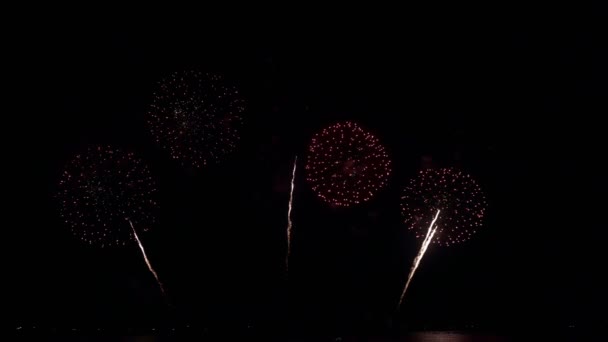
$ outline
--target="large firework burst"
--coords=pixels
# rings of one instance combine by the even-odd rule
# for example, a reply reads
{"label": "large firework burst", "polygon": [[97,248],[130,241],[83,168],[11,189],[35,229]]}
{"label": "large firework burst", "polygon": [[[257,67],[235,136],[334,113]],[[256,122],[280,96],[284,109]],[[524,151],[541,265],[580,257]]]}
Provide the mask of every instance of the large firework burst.
{"label": "large firework burst", "polygon": [[147,118],[151,132],[157,142],[164,148],[168,149],[172,158],[177,159],[186,165],[197,167],[202,167],[208,164],[218,162],[235,149],[240,136],[239,132],[242,125],[242,115],[244,111],[244,102],[236,88],[226,83],[221,76],[213,74],[207,74],[197,71],[175,72],[160,82]]}
{"label": "large firework burst", "polygon": [[60,206],[60,215],[69,226],[74,234],[86,243],[98,245],[103,247],[124,245],[133,240],[133,236],[129,221],[141,231],[147,231],[155,222],[155,214],[157,206],[156,197],[157,191],[155,183],[146,164],[132,153],[109,146],[95,146],[76,156],[67,164],[60,178],[57,195]]}
{"label": "large firework burst", "polygon": [[386,186],[391,170],[391,161],[385,148],[373,134],[365,130],[351,120],[334,124],[322,130],[313,136],[308,149],[308,156],[306,165],[307,179],[313,189],[322,200],[332,205],[345,207],[370,200],[378,191]]}
{"label": "large firework burst", "polygon": [[470,175],[453,168],[423,169],[412,179],[404,190],[401,199],[401,210],[404,222],[410,230],[414,231],[417,238],[424,238],[436,212],[441,209],[441,214],[435,224],[436,234],[432,242],[445,246],[451,245],[469,240],[482,223],[487,206],[485,197],[478,184]]}

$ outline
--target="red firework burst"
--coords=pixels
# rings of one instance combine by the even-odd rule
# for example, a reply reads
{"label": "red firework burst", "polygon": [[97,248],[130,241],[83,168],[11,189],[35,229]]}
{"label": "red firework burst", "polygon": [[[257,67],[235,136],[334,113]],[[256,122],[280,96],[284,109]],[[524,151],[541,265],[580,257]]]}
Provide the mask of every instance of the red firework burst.
{"label": "red firework burst", "polygon": [[373,134],[365,130],[355,123],[350,121],[336,123],[326,128],[314,135],[309,146],[306,166],[307,178],[313,189],[322,200],[332,205],[345,207],[370,200],[378,191],[386,186],[391,172],[391,162],[385,148]]}

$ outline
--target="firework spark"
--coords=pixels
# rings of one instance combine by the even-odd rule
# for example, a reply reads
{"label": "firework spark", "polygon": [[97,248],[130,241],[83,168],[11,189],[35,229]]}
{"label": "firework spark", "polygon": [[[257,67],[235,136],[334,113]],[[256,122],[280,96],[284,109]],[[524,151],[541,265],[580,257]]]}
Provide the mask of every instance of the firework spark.
{"label": "firework spark", "polygon": [[133,234],[138,244],[143,256],[145,262],[150,272],[151,272],[155,279],[162,293],[163,297],[167,300],[167,295],[163,285],[158,275],[152,266],[148,258],[143,245],[141,241],[131,220],[127,219],[132,229]]}
{"label": "firework spark", "polygon": [[291,252],[291,243],[292,223],[291,216],[293,200],[293,194],[295,183],[295,175],[297,163],[297,157],[296,155],[294,162],[292,173],[290,196],[287,217],[288,221],[287,232],[287,243],[286,266],[286,270],[289,271],[289,259]]}
{"label": "firework spark", "polygon": [[433,238],[437,230],[437,226],[435,226],[435,222],[436,222],[440,213],[440,210],[438,210],[428,229],[427,234],[423,242],[419,252],[414,261],[411,269],[406,283],[398,304],[398,310],[401,306],[406,292],[418,266]]}

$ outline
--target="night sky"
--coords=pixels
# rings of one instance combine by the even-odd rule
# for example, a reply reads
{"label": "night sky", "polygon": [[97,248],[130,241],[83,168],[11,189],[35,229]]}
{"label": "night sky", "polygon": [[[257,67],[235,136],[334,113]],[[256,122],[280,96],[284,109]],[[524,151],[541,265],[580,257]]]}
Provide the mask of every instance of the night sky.
{"label": "night sky", "polygon": [[[381,330],[396,326],[463,326],[470,323],[489,326],[596,324],[606,321],[606,219],[605,114],[608,109],[608,51],[599,16],[574,30],[548,27],[535,31],[504,23],[452,26],[388,23],[373,28],[342,26],[316,33],[310,25],[286,34],[281,29],[226,31],[224,27],[199,26],[113,30],[67,29],[40,33],[26,62],[37,71],[27,82],[33,89],[19,140],[15,140],[22,163],[10,185],[18,191],[9,229],[16,236],[7,242],[11,289],[6,293],[17,325],[134,327],[189,324],[210,327],[272,327],[279,330]],[[87,246],[72,236],[60,217],[54,196],[64,164],[92,144],[112,144],[135,150],[149,165],[160,190],[159,224],[142,238],[173,303],[173,310],[168,310],[136,247],[103,249]],[[191,69],[221,73],[240,88],[247,105],[240,146],[224,163],[202,169],[185,168],[154,142],[144,120],[158,81],[172,72]],[[460,167],[477,179],[489,202],[484,225],[469,241],[452,247],[431,246],[409,290],[401,314],[393,313],[419,242],[402,223],[399,206],[400,190],[421,167]],[[311,136],[325,126],[346,118],[360,123],[380,137],[394,161],[389,186],[363,205],[349,208],[332,208],[318,200],[304,177],[304,156]],[[293,247],[289,278],[284,275],[286,213],[293,156],[301,157],[295,183]]]}

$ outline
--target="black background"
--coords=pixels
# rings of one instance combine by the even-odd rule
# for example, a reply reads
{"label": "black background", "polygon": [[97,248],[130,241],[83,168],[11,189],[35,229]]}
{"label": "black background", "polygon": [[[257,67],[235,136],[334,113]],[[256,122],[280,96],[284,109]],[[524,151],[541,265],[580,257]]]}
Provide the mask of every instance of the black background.
{"label": "black background", "polygon": [[[311,22],[287,33],[278,25],[255,30],[248,26],[182,24],[177,26],[150,25],[127,29],[92,28],[83,24],[38,33],[25,62],[36,73],[26,81],[32,88],[18,141],[17,181],[11,183],[18,191],[6,229],[17,234],[8,242],[11,290],[7,294],[17,325],[109,327],[192,325],[208,327],[262,327],[282,331],[346,331],[381,330],[396,326],[495,326],[598,324],[605,321],[605,260],[605,125],[608,52],[599,14],[573,29],[557,25],[533,30],[513,22],[443,22],[438,18],[417,22],[347,25],[318,28]],[[82,245],[60,221],[53,195],[63,165],[90,144],[114,144],[133,150],[148,162],[161,190],[159,225],[143,237],[152,261],[167,288],[175,308],[167,309],[136,247],[120,249],[97,249]],[[224,164],[200,170],[184,168],[153,142],[144,121],[157,81],[174,71],[193,68],[221,73],[240,87],[248,104],[240,148]],[[450,248],[430,247],[413,282],[400,315],[393,313],[418,243],[400,222],[399,189],[423,166],[457,166],[472,174],[485,190],[489,205],[487,220],[471,241]],[[395,166],[389,187],[363,206],[333,210],[317,200],[306,182],[303,169],[307,140],[320,128],[341,119],[354,119],[377,134],[390,151]],[[284,274],[286,212],[293,156],[299,155],[295,194],[293,253],[289,277]]]}

